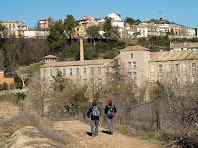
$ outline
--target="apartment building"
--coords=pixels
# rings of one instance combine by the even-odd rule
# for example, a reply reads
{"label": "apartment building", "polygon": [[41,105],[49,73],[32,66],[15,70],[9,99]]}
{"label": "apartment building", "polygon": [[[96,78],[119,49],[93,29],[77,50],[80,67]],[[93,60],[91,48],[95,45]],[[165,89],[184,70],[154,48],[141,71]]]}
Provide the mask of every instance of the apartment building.
{"label": "apartment building", "polygon": [[76,26],[78,27],[74,27],[73,30],[73,37],[85,36],[86,35],[85,28],[84,26]]}
{"label": "apartment building", "polygon": [[14,36],[18,38],[24,38],[24,33],[26,29],[26,25],[24,21],[0,21],[0,24],[4,25],[6,27],[3,33],[3,37],[8,38],[6,37]]}
{"label": "apartment building", "polygon": [[81,17],[82,18],[78,19],[79,25],[84,26],[85,29],[89,27],[90,26],[91,26],[95,25],[95,21],[94,17],[90,15],[91,16],[87,16]]}
{"label": "apartment building", "polygon": [[53,22],[51,17],[47,17],[47,18],[42,19],[38,21],[38,28],[43,29],[49,29],[52,25]]}

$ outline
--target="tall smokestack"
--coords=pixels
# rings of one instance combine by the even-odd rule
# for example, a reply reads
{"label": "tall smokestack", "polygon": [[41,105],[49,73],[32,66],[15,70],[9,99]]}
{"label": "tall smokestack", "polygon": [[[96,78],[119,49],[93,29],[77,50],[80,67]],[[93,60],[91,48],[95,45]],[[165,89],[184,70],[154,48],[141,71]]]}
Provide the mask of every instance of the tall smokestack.
{"label": "tall smokestack", "polygon": [[83,43],[83,37],[80,37],[80,61],[84,61],[84,56]]}

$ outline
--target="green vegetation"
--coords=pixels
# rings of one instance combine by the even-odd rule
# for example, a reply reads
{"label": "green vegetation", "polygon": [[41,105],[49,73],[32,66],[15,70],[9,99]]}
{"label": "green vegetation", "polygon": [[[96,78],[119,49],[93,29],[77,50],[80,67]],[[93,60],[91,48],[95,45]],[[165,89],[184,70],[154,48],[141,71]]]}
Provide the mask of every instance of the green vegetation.
{"label": "green vegetation", "polygon": [[171,22],[162,18],[158,19],[152,19],[149,21],[146,22],[148,23],[161,24],[176,24],[173,22]]}
{"label": "green vegetation", "polygon": [[69,79],[65,79],[62,75],[62,73],[63,72],[59,71],[56,76],[53,77],[54,81],[54,83],[52,87],[55,90],[51,93],[55,93],[56,95],[55,94],[56,101],[59,101],[53,107],[53,109],[55,109],[59,108],[60,110],[62,109],[61,113],[65,108],[69,111],[70,110],[76,112],[80,107],[88,102],[88,98],[86,97],[85,93],[87,89],[87,86],[80,87],[76,84],[72,83]]}
{"label": "green vegetation", "polygon": [[130,17],[126,17],[124,22],[129,24],[130,25],[138,25],[142,22],[141,21],[140,19],[134,20],[134,19]]}
{"label": "green vegetation", "polygon": [[93,26],[91,26],[86,29],[87,35],[93,39],[94,43],[95,43],[95,39],[100,37],[99,31],[100,29],[100,27],[95,25]]}
{"label": "green vegetation", "polygon": [[113,26],[112,27],[112,22],[111,18],[105,17],[105,21],[103,26],[105,34],[104,32],[104,36],[109,39],[113,39],[114,40],[119,38],[120,36],[120,34],[118,30],[120,28]]}

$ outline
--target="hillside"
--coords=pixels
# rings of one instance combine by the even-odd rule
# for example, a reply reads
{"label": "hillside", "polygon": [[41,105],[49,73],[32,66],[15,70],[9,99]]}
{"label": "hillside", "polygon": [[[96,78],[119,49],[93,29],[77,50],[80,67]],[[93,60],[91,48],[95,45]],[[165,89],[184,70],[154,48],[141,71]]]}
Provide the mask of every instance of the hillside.
{"label": "hillside", "polygon": [[[160,148],[164,146],[160,142],[152,141],[146,141],[135,138],[129,137],[118,132],[115,132],[114,136],[104,133],[107,129],[103,127],[100,127],[100,132],[98,137],[93,137],[89,136],[90,126],[77,120],[65,121],[55,121],[53,127],[54,129],[59,131],[59,133],[64,133],[67,135],[67,139],[64,144],[44,134],[34,126],[28,126],[17,123],[13,123],[13,121],[7,121],[18,115],[18,107],[14,106],[10,103],[0,102],[0,115],[1,119],[0,122],[0,147],[5,148],[9,147],[13,148],[26,147],[55,147],[60,148],[71,147],[92,148],[90,147],[98,148],[103,147],[107,148],[111,148],[115,147],[119,148],[123,147],[128,148],[134,147],[139,148],[143,148],[147,147],[154,148]],[[12,126],[8,126],[11,124],[12,122]]]}

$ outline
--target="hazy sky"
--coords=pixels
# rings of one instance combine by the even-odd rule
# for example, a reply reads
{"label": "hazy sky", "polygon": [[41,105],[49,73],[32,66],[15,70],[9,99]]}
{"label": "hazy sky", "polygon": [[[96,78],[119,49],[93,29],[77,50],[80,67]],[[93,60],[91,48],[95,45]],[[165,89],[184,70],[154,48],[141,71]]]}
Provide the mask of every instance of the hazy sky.
{"label": "hazy sky", "polygon": [[91,15],[95,18],[101,18],[102,16],[106,16],[111,13],[119,13],[123,20],[127,17],[131,17],[135,19],[139,19],[142,21],[153,19],[158,19],[161,17],[168,20],[185,26],[194,28],[198,28],[198,0],[0,0],[0,20],[21,21],[25,21],[26,25],[30,27],[35,27],[38,20],[51,16],[55,20],[61,19],[65,19],[67,14],[73,15],[75,19],[79,19],[80,17],[85,16]]}

